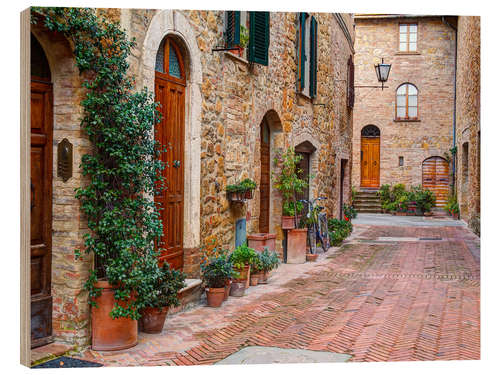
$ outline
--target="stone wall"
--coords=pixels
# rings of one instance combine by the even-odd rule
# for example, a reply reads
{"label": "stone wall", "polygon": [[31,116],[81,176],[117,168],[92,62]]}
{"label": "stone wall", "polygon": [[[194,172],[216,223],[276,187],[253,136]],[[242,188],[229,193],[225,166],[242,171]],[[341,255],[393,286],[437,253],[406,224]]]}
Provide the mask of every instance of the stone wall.
{"label": "stone wall", "polygon": [[[383,90],[375,88],[357,88],[354,114],[353,147],[353,184],[358,189],[360,185],[360,167],[361,131],[364,126],[371,124],[376,125],[380,130],[380,184],[404,183],[408,186],[422,184],[422,162],[427,158],[433,156],[445,157],[452,145],[453,130],[454,64],[455,33],[452,28],[443,23],[440,17],[396,18],[375,18],[364,16],[356,16],[356,30],[355,79],[356,85],[380,85],[376,78],[374,65],[380,63],[381,59],[392,65],[388,81]],[[414,84],[419,89],[418,104],[418,121],[395,121],[396,89],[402,84],[407,82]],[[417,53],[400,53],[398,48],[399,22],[418,22]],[[399,156],[404,157],[404,166],[399,166]]]}
{"label": "stone wall", "polygon": [[[458,24],[457,87],[456,116],[457,174],[456,178],[457,196],[460,207],[460,217],[479,231],[480,201],[480,17],[474,17],[458,16]],[[465,161],[463,149],[466,142],[468,146],[468,159]]]}

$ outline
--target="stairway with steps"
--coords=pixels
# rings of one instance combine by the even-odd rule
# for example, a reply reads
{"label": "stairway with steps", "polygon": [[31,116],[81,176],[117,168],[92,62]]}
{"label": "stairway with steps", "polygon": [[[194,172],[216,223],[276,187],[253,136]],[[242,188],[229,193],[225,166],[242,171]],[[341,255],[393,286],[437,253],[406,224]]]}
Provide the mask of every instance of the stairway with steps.
{"label": "stairway with steps", "polygon": [[369,191],[358,191],[354,200],[353,204],[358,213],[382,213],[380,199],[377,194],[377,190],[371,190]]}

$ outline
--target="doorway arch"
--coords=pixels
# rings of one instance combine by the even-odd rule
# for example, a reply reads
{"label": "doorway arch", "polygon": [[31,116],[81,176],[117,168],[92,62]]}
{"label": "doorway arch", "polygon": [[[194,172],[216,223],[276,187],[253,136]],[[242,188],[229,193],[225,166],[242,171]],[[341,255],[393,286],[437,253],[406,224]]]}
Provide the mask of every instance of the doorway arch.
{"label": "doorway arch", "polygon": [[380,184],[380,129],[374,125],[366,125],[361,131],[361,181],[360,186],[363,188],[378,188]]}
{"label": "doorway arch", "polygon": [[159,195],[155,196],[155,201],[160,209],[160,215],[163,225],[163,235],[160,240],[161,253],[159,258],[161,263],[167,261],[174,269],[182,269],[184,262],[183,258],[184,188],[184,149],[185,127],[185,104],[186,72],[180,46],[172,36],[166,36],[161,42],[156,55],[155,64],[155,101],[160,104],[158,109],[161,114],[160,122],[155,125],[155,140],[167,150],[161,154],[160,158],[166,166],[161,173],[167,186]]}
{"label": "doorway arch", "polygon": [[436,195],[436,207],[444,207],[446,203],[449,192],[449,163],[443,158],[439,156],[432,156],[424,160],[422,164],[422,187],[431,191]]}

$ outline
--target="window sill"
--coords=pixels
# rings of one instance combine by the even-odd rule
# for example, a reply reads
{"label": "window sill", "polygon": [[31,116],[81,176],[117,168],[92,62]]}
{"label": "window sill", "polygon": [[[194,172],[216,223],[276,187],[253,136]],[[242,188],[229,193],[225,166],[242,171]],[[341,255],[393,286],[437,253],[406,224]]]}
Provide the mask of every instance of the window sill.
{"label": "window sill", "polygon": [[296,91],[296,93],[298,97],[308,101],[312,102],[313,98],[306,94],[305,93]]}
{"label": "window sill", "polygon": [[420,55],[421,53],[417,51],[399,51],[394,54],[396,55]]}
{"label": "window sill", "polygon": [[392,121],[397,122],[421,122],[421,120],[419,119],[395,119]]}
{"label": "window sill", "polygon": [[238,56],[238,55],[233,53],[229,51],[225,51],[224,54],[226,56],[237,61],[246,65],[250,65],[250,62],[243,57]]}

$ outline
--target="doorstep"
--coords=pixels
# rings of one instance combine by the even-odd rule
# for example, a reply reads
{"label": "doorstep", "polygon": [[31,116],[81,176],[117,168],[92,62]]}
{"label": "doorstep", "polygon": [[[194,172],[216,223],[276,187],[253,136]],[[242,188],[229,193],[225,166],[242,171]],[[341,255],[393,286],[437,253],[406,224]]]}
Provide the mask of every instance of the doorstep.
{"label": "doorstep", "polygon": [[64,355],[76,349],[77,347],[76,345],[72,345],[56,342],[54,342],[49,344],[35,348],[31,349],[31,366],[33,366]]}
{"label": "doorstep", "polygon": [[201,279],[186,279],[185,281],[187,285],[178,292],[178,294],[180,305],[176,307],[170,308],[168,315],[175,314],[189,309],[199,304],[202,294],[203,294],[202,281]]}

